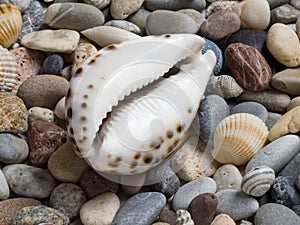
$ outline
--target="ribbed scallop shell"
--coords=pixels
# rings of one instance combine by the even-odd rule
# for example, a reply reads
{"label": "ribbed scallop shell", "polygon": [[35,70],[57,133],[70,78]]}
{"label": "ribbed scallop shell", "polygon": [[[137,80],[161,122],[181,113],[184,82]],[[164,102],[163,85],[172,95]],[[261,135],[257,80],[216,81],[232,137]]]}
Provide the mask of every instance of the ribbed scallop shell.
{"label": "ribbed scallop shell", "polygon": [[7,92],[12,91],[15,86],[19,81],[19,76],[18,72],[19,68],[18,64],[17,64],[15,56],[6,49],[0,46],[0,91],[4,91]]}
{"label": "ribbed scallop shell", "polygon": [[215,84],[216,88],[219,88],[225,99],[234,98],[232,97],[237,97],[243,93],[244,91],[244,90],[236,81],[232,76],[226,75],[215,76]]}
{"label": "ribbed scallop shell", "polygon": [[8,4],[1,4],[0,7],[0,45],[1,45],[6,48],[10,47],[13,44],[17,41],[22,25],[22,17],[20,12],[16,6]]}
{"label": "ribbed scallop shell", "polygon": [[275,179],[275,173],[273,169],[269,167],[265,166],[258,166],[253,168],[248,172],[246,173],[242,180],[242,182],[241,187],[243,192],[247,194],[255,197],[259,197],[262,196],[269,190]]}
{"label": "ribbed scallop shell", "polygon": [[221,121],[215,131],[214,136],[214,148],[212,151],[212,156],[218,161],[225,164],[230,163],[236,165],[243,165],[247,163],[254,155],[258,151],[265,145],[267,138],[268,130],[264,122],[259,118],[251,114],[245,113],[237,113],[239,114],[234,114],[227,117]]}
{"label": "ribbed scallop shell", "polygon": [[176,221],[176,225],[194,225],[194,222],[191,217],[190,213],[186,210],[177,210],[176,213],[177,217]]}

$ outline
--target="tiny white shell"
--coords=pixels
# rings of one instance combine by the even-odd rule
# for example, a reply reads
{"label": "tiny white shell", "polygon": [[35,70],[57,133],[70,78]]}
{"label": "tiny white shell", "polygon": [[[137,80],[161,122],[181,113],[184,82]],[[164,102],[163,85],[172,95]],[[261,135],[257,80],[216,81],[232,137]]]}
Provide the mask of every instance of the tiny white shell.
{"label": "tiny white shell", "polygon": [[28,110],[28,121],[42,120],[47,122],[54,123],[55,119],[55,117],[53,111],[49,109],[40,107],[33,107]]}
{"label": "tiny white shell", "polygon": [[177,218],[176,221],[176,225],[194,225],[194,221],[192,219],[190,213],[186,210],[182,210],[180,209],[176,211]]}

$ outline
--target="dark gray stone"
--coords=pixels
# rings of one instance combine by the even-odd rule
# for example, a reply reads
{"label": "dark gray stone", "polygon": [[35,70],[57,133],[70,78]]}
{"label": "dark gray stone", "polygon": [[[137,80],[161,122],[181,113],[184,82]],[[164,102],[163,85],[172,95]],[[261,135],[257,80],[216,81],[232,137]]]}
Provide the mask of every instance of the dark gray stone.
{"label": "dark gray stone", "polygon": [[206,1],[204,0],[182,1],[184,0],[145,0],[144,5],[147,9],[152,10],[152,11],[161,9],[170,10],[189,9],[194,9],[198,11],[200,11],[205,8],[206,4]]}
{"label": "dark gray stone", "polygon": [[42,68],[41,73],[44,74],[61,75],[64,64],[63,58],[59,55],[57,54],[53,54],[49,56],[48,56],[43,63],[43,64]]}
{"label": "dark gray stone", "polygon": [[269,4],[271,10],[272,9],[282,5],[289,3],[289,0],[267,0]]}
{"label": "dark gray stone", "polygon": [[[289,176],[291,180],[295,183],[297,180],[300,173],[300,153],[299,153],[294,157],[293,157],[291,161],[280,171],[279,176]],[[300,202],[299,203],[300,205]]]}
{"label": "dark gray stone", "polygon": [[231,110],[230,114],[244,113],[248,113],[254,115],[258,117],[263,121],[265,122],[267,120],[268,116],[268,112],[266,108],[261,104],[256,102],[248,101],[250,102],[246,102],[240,103],[234,106]]}
{"label": "dark gray stone", "polygon": [[292,23],[296,22],[297,19],[300,15],[300,11],[288,4],[286,4],[279,7],[275,8],[271,11],[271,20],[270,24],[279,23],[283,23],[285,24]]}

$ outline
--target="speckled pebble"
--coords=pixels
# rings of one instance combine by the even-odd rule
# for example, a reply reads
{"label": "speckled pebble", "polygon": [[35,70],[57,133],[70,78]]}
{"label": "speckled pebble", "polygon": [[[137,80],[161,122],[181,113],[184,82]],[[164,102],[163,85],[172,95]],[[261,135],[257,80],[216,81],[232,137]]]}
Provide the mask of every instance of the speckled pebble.
{"label": "speckled pebble", "polygon": [[213,221],[210,225],[236,225],[236,223],[234,221],[229,215],[225,214],[220,214],[216,216]]}
{"label": "speckled pebble", "polygon": [[180,9],[182,10],[178,10],[177,12],[190,16],[194,21],[196,24],[198,28],[198,32],[202,24],[205,20],[204,16],[198,11],[193,9]]}
{"label": "speckled pebble", "polygon": [[17,6],[21,13],[23,13],[27,10],[29,6],[31,1],[29,0],[1,0],[0,3],[1,4],[9,4]]}
{"label": "speckled pebble", "polygon": [[31,107],[28,111],[28,121],[30,122],[38,120],[41,120],[46,122],[53,123],[55,122],[55,116],[53,111],[47,108],[39,107]]}
{"label": "speckled pebble", "polygon": [[[10,190],[6,179],[1,169],[0,170],[0,201],[4,200],[9,198],[10,194]],[[0,215],[1,217],[1,212]],[[0,220],[1,222],[1,218]]]}
{"label": "speckled pebble", "polygon": [[110,12],[113,18],[116,19],[124,19],[126,18],[130,15],[138,10],[142,5],[144,1],[145,0],[133,0],[129,1],[125,0],[112,0],[111,3],[110,8]]}
{"label": "speckled pebble", "polygon": [[63,58],[58,54],[53,54],[49,56],[45,59],[45,60],[42,67],[41,74],[48,74],[57,75],[61,75],[64,64]]}
{"label": "speckled pebble", "polygon": [[132,32],[139,35],[143,35],[142,31],[141,30],[138,26],[131,22],[124,20],[111,20],[107,22],[103,25],[107,26],[111,26],[119,28],[126,30],[130,32]]}
{"label": "speckled pebble", "polygon": [[212,41],[208,39],[205,38],[205,43],[201,50],[203,55],[207,50],[212,50],[215,54],[217,58],[216,66],[215,66],[214,70],[214,74],[216,75],[220,73],[223,66],[223,58],[221,49]]}
{"label": "speckled pebble", "polygon": [[237,167],[231,164],[225,164],[218,168],[214,175],[213,174],[213,179],[214,179],[217,185],[217,191],[219,191],[229,189],[233,189],[240,190],[241,188],[242,176],[240,172]]}
{"label": "speckled pebble", "polygon": [[247,102],[240,103],[236,105],[230,110],[230,114],[243,113],[248,113],[254,115],[258,117],[263,121],[265,122],[267,120],[268,116],[268,112],[266,108],[261,104],[256,102],[249,101]]}
{"label": "speckled pebble", "polygon": [[206,8],[205,15],[206,18],[213,14],[214,13],[220,10],[233,10],[234,6],[235,6],[240,2],[236,1],[229,1],[224,0],[220,1],[215,1]]}

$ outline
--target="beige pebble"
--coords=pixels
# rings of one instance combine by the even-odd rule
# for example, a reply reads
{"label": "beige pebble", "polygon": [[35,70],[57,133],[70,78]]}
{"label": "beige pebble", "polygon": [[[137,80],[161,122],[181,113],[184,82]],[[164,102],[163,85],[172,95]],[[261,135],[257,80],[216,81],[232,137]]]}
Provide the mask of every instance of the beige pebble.
{"label": "beige pebble", "polygon": [[296,33],[290,28],[287,25],[279,23],[274,23],[271,27],[268,32],[266,41],[267,47],[270,52],[274,57],[275,59],[284,65],[288,67],[296,67],[300,65],[300,46],[299,39]]}
{"label": "beige pebble", "polygon": [[231,164],[225,164],[218,168],[213,177],[216,182],[217,186],[217,191],[219,191],[229,189],[235,189],[240,190],[241,188],[242,176],[240,172],[237,167]]}
{"label": "beige pebble", "polygon": [[96,7],[101,10],[108,6],[111,2],[111,0],[83,0],[84,3],[95,6]]}
{"label": "beige pebble", "polygon": [[64,121],[65,117],[65,97],[64,97],[60,99],[57,103],[54,110],[54,114],[60,119],[63,119]]}
{"label": "beige pebble", "polygon": [[296,32],[299,38],[300,38],[300,18],[299,16],[296,22]]}
{"label": "beige pebble", "polygon": [[218,214],[212,222],[211,225],[236,225],[236,223],[234,221],[229,215],[225,214],[219,214],[219,216]]}
{"label": "beige pebble", "polygon": [[28,110],[28,121],[31,122],[37,120],[42,120],[47,122],[54,123],[55,121],[55,117],[53,111],[47,108],[39,107],[33,107]]}
{"label": "beige pebble", "polygon": [[294,108],[298,106],[300,106],[300,96],[296,97],[292,99],[287,107],[287,111],[289,111]]}
{"label": "beige pebble", "polygon": [[125,0],[113,0],[111,1],[110,12],[111,14],[114,19],[124,19],[126,18],[133,13],[140,9],[140,8],[145,0],[129,0],[131,1]]}
{"label": "beige pebble", "polygon": [[271,83],[273,87],[280,91],[285,92],[292,96],[299,96],[300,94],[300,68],[295,68],[297,69],[286,69],[275,74],[272,78]]}

